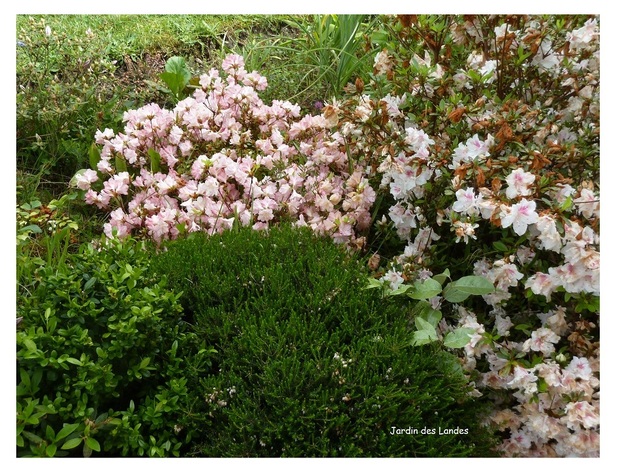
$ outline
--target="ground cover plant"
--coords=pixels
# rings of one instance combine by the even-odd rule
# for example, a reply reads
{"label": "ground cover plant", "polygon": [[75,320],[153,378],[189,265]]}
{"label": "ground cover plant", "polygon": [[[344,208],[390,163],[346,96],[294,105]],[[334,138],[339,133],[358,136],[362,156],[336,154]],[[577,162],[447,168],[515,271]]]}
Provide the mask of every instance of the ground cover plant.
{"label": "ground cover plant", "polygon": [[[398,305],[413,316],[404,351],[437,355],[439,346],[457,357],[481,408],[490,403],[493,409],[485,421],[501,439],[497,448],[505,457],[599,456],[599,271],[600,267],[599,140],[599,18],[573,15],[441,16],[405,15],[362,18],[300,19],[302,35],[290,41],[278,36],[269,49],[263,37],[248,40],[232,53],[222,50],[221,63],[186,80],[184,67],[191,71],[193,61],[162,64],[161,71],[185,77],[184,87],[171,87],[172,75],[156,76],[167,97],[126,110],[120,123],[98,128],[93,143],[82,143],[81,170],[71,172],[72,202],[84,200],[82,215],[104,220],[102,241],[136,239],[152,242],[161,257],[174,239],[190,247],[197,233],[215,240],[236,234],[243,228],[275,233],[284,225],[306,228],[365,259],[369,274],[364,293],[387,309]],[[24,276],[34,276],[34,285],[23,282],[17,298],[26,309],[47,269],[66,267],[69,237],[76,227],[62,220],[65,235],[40,246],[42,216],[62,216],[62,206],[41,213],[41,202],[29,195],[18,209],[20,245]],[[281,75],[253,69],[284,53],[317,60],[319,76],[354,65],[344,82],[327,94],[316,88],[317,106],[270,95],[269,90],[290,91],[291,72]],[[248,384],[250,372],[257,382],[272,387],[286,362],[275,359],[273,368],[261,376],[237,355],[220,363],[227,371],[212,382],[215,405],[219,394]],[[274,427],[268,444],[249,425],[235,449],[246,455],[273,450],[292,455],[294,448],[280,427]],[[242,402],[214,411],[212,423],[254,417]],[[234,343],[260,356],[263,349],[252,328]],[[216,445],[196,444],[196,453],[212,454],[228,443],[222,434]],[[327,455],[326,440],[314,440],[311,449]],[[318,42],[305,52],[292,49],[310,38]],[[337,33],[358,22],[354,35]],[[371,344],[362,336],[350,348]],[[214,335],[227,327],[212,323]],[[348,455],[361,455],[354,442]],[[45,262],[45,249],[54,251]],[[250,327],[256,315],[247,314]]]}

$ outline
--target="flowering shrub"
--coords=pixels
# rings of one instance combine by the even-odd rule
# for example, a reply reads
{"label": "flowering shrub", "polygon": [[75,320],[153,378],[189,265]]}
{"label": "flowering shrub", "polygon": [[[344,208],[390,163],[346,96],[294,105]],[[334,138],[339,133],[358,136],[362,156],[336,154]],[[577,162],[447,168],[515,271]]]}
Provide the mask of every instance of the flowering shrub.
{"label": "flowering shrub", "polygon": [[507,456],[597,456],[599,447],[598,348],[599,288],[599,51],[597,18],[508,16],[436,17],[384,18],[383,27],[372,38],[383,50],[376,55],[372,81],[348,86],[349,95],[324,106],[322,115],[299,117],[299,108],[285,101],[264,105],[256,93],[267,86],[260,74],[245,72],[242,57],[231,55],[223,62],[224,77],[214,70],[201,77],[199,89],[169,112],[153,104],[125,114],[125,133],[99,132],[96,141],[103,148],[92,170],[81,171],[75,179],[87,202],[112,212],[105,234],[149,236],[158,242],[193,231],[217,232],[239,225],[263,229],[287,219],[372,254],[369,264],[377,279],[393,289],[439,276],[483,276],[495,285],[495,291],[460,304],[433,297],[427,300],[431,308],[443,307],[438,338],[462,328],[472,337],[459,353],[477,394],[494,402],[497,409],[488,421],[505,436],[501,448]]}
{"label": "flowering shrub", "polygon": [[321,116],[300,116],[299,107],[285,101],[274,101],[271,106],[264,105],[256,93],[267,86],[266,79],[255,72],[248,73],[240,56],[231,54],[223,61],[224,77],[215,69],[200,77],[200,86],[192,97],[184,99],[171,112],[153,104],[125,113],[125,133],[114,134],[110,128],[97,133],[96,141],[102,148],[100,158],[92,169],[79,172],[75,178],[76,187],[86,190],[86,202],[111,211],[111,219],[104,229],[107,236],[147,235],[156,241],[173,238],[184,232],[204,231],[210,233],[230,229],[235,222],[266,230],[271,224],[288,219],[334,237],[336,241],[363,245],[361,233],[369,227],[371,219],[369,209],[376,195],[365,177],[362,165],[347,155],[344,137],[337,132],[330,132],[328,120]]}
{"label": "flowering shrub", "polygon": [[[387,215],[406,248],[387,265],[382,278],[399,288],[408,280],[426,279],[448,267],[455,276],[472,272],[493,282],[497,291],[483,296],[478,305],[453,305],[455,319],[439,322],[442,335],[459,327],[474,330],[461,358],[480,394],[495,401],[497,411],[489,421],[506,436],[501,448],[507,456],[598,456],[599,440],[598,367],[599,226],[598,167],[599,93],[598,27],[597,18],[562,17],[549,18],[511,17],[404,17],[386,22],[387,41],[375,60],[375,79],[363,92],[376,97],[387,130],[400,130],[408,123],[427,132],[422,141],[432,154],[399,154],[386,139],[378,170],[383,172],[378,194],[390,195],[393,204]],[[413,178],[423,181],[414,189]],[[358,99],[359,104],[367,104],[369,99]],[[430,300],[435,306],[447,303]]]}

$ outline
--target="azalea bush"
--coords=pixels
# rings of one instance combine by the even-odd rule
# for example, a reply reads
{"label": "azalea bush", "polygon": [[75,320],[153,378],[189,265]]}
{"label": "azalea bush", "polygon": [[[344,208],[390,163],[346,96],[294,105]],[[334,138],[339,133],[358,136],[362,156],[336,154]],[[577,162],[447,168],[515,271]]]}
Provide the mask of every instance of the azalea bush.
{"label": "azalea bush", "polygon": [[73,185],[82,190],[86,201],[111,215],[103,231],[108,235],[145,237],[158,243],[194,232],[213,234],[245,225],[263,231],[283,222],[293,222],[366,254],[372,275],[375,299],[407,299],[408,285],[421,287],[429,279],[455,285],[468,275],[482,278],[493,286],[461,302],[435,293],[409,303],[432,328],[438,341],[448,334],[468,335],[468,340],[455,349],[480,399],[493,401],[495,411],[488,420],[504,438],[500,448],[508,456],[598,456],[599,444],[599,86],[599,31],[596,17],[562,16],[403,16],[386,18],[370,39],[377,48],[371,80],[350,82],[345,96],[326,104],[320,115],[301,115],[299,107],[284,100],[263,104],[258,93],[267,87],[266,79],[257,72],[247,72],[241,56],[228,55],[221,68],[202,75],[197,90],[169,111],[154,104],[126,112],[124,132],[98,131],[91,153],[91,167],[76,174]]}
{"label": "azalea bush", "polygon": [[299,116],[299,107],[285,101],[274,101],[269,107],[262,102],[257,93],[267,86],[266,78],[255,72],[246,72],[241,56],[229,55],[223,62],[224,78],[214,69],[200,78],[200,88],[170,111],[153,104],[125,114],[125,132],[116,134],[110,129],[97,132],[97,144],[102,146],[101,152],[91,150],[92,168],[78,172],[74,178],[75,187],[85,190],[85,202],[112,212],[104,230],[106,235],[122,237],[130,235],[149,237],[158,242],[190,232],[202,231],[212,233],[230,229],[235,223],[261,230],[283,220],[291,220],[331,236],[338,242],[347,242],[361,247],[371,220],[370,207],[376,195],[365,177],[363,164],[348,154],[344,138],[338,132],[329,130],[329,121],[322,116]]}
{"label": "azalea bush", "polygon": [[[496,291],[469,305],[452,305],[454,318],[439,322],[440,335],[462,327],[475,331],[461,356],[464,367],[468,368],[482,397],[494,400],[497,410],[490,420],[506,436],[501,448],[507,456],[597,456],[599,445],[598,367],[599,275],[599,52],[597,19],[581,17],[404,17],[385,22],[385,30],[376,36],[384,48],[375,58],[375,80],[364,88],[366,95],[354,100],[362,107],[374,99],[385,125],[373,127],[378,131],[397,131],[408,124],[424,130],[425,153],[403,154],[386,141],[383,149],[375,149],[384,195],[390,197],[387,222],[406,246],[379,271],[386,284],[398,290],[405,282],[439,274],[446,267],[456,276],[472,272],[494,283]],[[447,308],[440,297],[429,299],[430,306]]]}

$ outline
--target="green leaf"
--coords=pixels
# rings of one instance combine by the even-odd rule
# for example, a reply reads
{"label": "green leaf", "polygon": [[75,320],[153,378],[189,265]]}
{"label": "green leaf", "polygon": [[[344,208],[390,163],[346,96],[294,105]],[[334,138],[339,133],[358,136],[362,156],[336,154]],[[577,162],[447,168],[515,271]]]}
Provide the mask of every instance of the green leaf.
{"label": "green leaf", "polygon": [[119,155],[115,156],[115,168],[117,173],[124,172],[128,171],[127,170],[127,164],[125,160],[119,156],[117,156]]}
{"label": "green leaf", "polygon": [[391,289],[391,288],[387,291],[387,295],[399,295],[404,293],[408,291],[413,286],[409,285],[405,285],[401,284],[395,289]]}
{"label": "green leaf", "polygon": [[426,301],[420,301],[414,308],[414,314],[419,317],[428,322],[435,328],[441,319],[442,315],[441,311],[432,308],[432,306]]}
{"label": "green leaf", "polygon": [[383,284],[382,283],[382,282],[377,279],[373,278],[368,278],[368,285],[363,289],[381,288]]}
{"label": "green leaf", "polygon": [[191,79],[191,73],[187,67],[185,60],[181,57],[175,56],[168,59],[165,66],[165,72],[159,75],[160,77],[171,91],[175,98],[180,99],[181,94]]}
{"label": "green leaf", "polygon": [[573,204],[573,200],[571,196],[567,196],[560,208],[561,211],[565,211],[569,209]]}
{"label": "green leaf", "polygon": [[98,441],[92,438],[89,437],[85,439],[85,442],[88,447],[94,451],[99,452],[101,451],[100,445]]}
{"label": "green leaf", "polygon": [[38,234],[42,233],[42,229],[37,225],[33,224],[22,227],[19,231],[20,233],[25,232],[32,232],[36,234]]}
{"label": "green leaf", "polygon": [[20,375],[21,381],[24,385],[25,387],[30,388],[31,386],[31,380],[29,374],[25,369],[21,368],[20,369]]}
{"label": "green leaf", "polygon": [[499,241],[495,241],[494,243],[493,241],[493,247],[497,250],[501,252],[508,252],[508,248],[507,247],[503,242]]}
{"label": "green leaf", "polygon": [[91,277],[86,283],[84,286],[84,290],[87,290],[91,288],[95,284],[97,280],[96,277]]}
{"label": "green leaf", "polygon": [[487,279],[483,277],[479,276],[467,276],[459,279],[453,283],[456,289],[460,290],[459,291],[467,293],[471,295],[483,295],[491,293],[495,291],[494,285]]}
{"label": "green leaf", "polygon": [[47,456],[51,458],[52,457],[56,454],[57,448],[55,444],[52,444],[47,446],[46,451],[45,451]]}
{"label": "green leaf", "polygon": [[36,444],[41,444],[43,441],[43,439],[35,434],[25,430],[23,431],[22,432],[23,436],[32,442]]}
{"label": "green leaf", "polygon": [[147,153],[150,158],[151,172],[153,173],[157,173],[161,171],[161,156],[157,151],[153,149],[149,149]]}
{"label": "green leaf", "polygon": [[420,317],[416,317],[415,322],[416,328],[421,331],[434,332],[436,332],[435,327],[434,325]]}
{"label": "green leaf", "polygon": [[442,287],[440,283],[433,279],[428,279],[423,282],[415,282],[412,290],[407,293],[410,298],[420,300],[431,298],[436,296],[440,294],[442,290]]}
{"label": "green leaf", "polygon": [[445,269],[441,274],[436,275],[432,277],[435,280],[441,285],[445,284],[446,279],[450,277],[450,273],[449,269]]}
{"label": "green leaf", "polygon": [[443,291],[443,295],[445,299],[449,302],[454,303],[458,303],[463,301],[467,299],[470,294],[460,290],[456,287],[454,282],[450,282],[452,283],[447,284]]}
{"label": "green leaf", "polygon": [[66,425],[60,430],[55,439],[57,441],[61,440],[67,437],[73,433],[79,426],[78,422],[73,424],[68,424]]}
{"label": "green leaf", "polygon": [[89,159],[89,164],[92,170],[97,170],[97,165],[101,159],[99,150],[96,144],[94,143],[90,145],[89,152],[88,151]]}
{"label": "green leaf", "polygon": [[37,350],[36,344],[30,339],[24,339],[23,342],[24,346],[31,352],[36,352]]}
{"label": "green leaf", "polygon": [[66,359],[67,362],[78,366],[82,366],[82,362],[80,360],[71,357]]}
{"label": "green leaf", "polygon": [[450,348],[462,348],[469,343],[474,332],[474,329],[470,328],[459,328],[449,333],[444,337],[443,344]]}
{"label": "green leaf", "polygon": [[414,331],[414,336],[410,343],[413,346],[420,346],[439,340],[435,330],[432,331],[432,332],[424,330]]}
{"label": "green leaf", "polygon": [[45,450],[45,454],[49,457],[54,457],[52,456],[56,455],[56,446],[55,444],[51,444],[50,446],[49,444]]}

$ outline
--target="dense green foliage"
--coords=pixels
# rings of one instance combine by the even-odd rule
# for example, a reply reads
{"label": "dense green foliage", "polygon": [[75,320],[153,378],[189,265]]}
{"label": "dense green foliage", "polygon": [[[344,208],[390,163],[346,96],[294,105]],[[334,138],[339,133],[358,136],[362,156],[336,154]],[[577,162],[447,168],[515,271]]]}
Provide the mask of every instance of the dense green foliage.
{"label": "dense green foliage", "polygon": [[[284,228],[274,228],[264,237],[248,228],[211,237],[199,234],[166,245],[168,249],[154,261],[151,269],[167,277],[175,292],[184,292],[181,301],[187,319],[193,323],[198,339],[217,349],[215,373],[201,381],[201,389],[212,426],[197,440],[196,454],[210,456],[445,456],[490,455],[490,439],[479,426],[481,408],[467,396],[468,386],[453,356],[441,351],[410,347],[411,317],[398,306],[388,305],[362,290],[366,283],[361,263],[328,240],[314,237],[310,230]],[[466,435],[391,435],[392,428],[468,429]]]}
{"label": "dense green foliage", "polygon": [[190,407],[188,386],[193,377],[208,366],[210,353],[204,343],[199,344],[180,319],[181,311],[177,295],[166,289],[162,280],[145,275],[150,255],[134,243],[112,244],[100,250],[86,245],[81,253],[69,256],[64,267],[43,266],[39,268],[31,295],[20,308],[17,336],[17,368],[18,454],[39,456],[74,455],[78,449],[88,456],[93,450],[107,456],[132,455],[178,455],[183,441],[191,434],[182,431],[185,416],[182,410]]}

